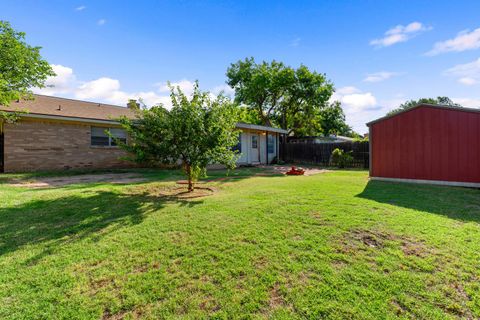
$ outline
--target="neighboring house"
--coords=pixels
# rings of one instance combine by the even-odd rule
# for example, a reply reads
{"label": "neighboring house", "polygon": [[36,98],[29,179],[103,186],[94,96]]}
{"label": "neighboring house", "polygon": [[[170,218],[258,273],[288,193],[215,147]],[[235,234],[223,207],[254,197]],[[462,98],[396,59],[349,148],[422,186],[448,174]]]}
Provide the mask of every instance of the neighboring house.
{"label": "neighboring house", "polygon": [[287,137],[288,144],[289,143],[310,143],[314,144],[331,143],[354,142],[354,138],[336,135],[331,135],[327,136],[317,136],[295,137]]}
{"label": "neighboring house", "polygon": [[[0,172],[14,172],[48,170],[59,170],[77,168],[121,168],[134,166],[132,163],[120,159],[126,155],[125,151],[117,147],[114,141],[104,131],[109,128],[112,135],[120,139],[127,139],[126,133],[115,119],[124,116],[134,118],[134,112],[126,107],[39,95],[35,95],[35,100],[12,102],[9,107],[0,106],[0,110],[7,111],[24,110],[29,112],[23,115],[16,124],[0,123]],[[279,135],[288,133],[286,130],[242,123],[236,125],[241,131],[239,144],[236,148],[242,153],[237,164],[263,164],[270,163],[274,158],[279,156]]]}
{"label": "neighboring house", "polygon": [[414,107],[389,116],[378,119],[367,124],[369,128],[370,154],[370,178],[378,180],[398,181],[472,187],[480,188],[480,110],[464,108],[423,104]]}

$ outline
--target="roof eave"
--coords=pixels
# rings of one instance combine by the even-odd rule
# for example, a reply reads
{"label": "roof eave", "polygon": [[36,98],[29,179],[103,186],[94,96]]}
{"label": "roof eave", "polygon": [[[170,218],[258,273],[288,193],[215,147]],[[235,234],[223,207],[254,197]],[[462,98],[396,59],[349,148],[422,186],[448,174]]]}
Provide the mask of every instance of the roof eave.
{"label": "roof eave", "polygon": [[275,132],[277,133],[288,134],[288,130],[277,128],[259,125],[251,124],[240,122],[236,124],[237,129],[238,128],[247,129],[263,131]]}
{"label": "roof eave", "polygon": [[365,124],[369,127],[373,124],[395,117],[399,115],[407,112],[412,111],[421,107],[429,107],[444,110],[452,110],[456,111],[469,112],[480,113],[480,109],[469,108],[461,107],[455,107],[446,105],[432,104],[422,103],[414,106],[414,107],[403,110],[390,115],[385,116],[374,120],[367,123]]}
{"label": "roof eave", "polygon": [[[20,117],[23,118],[45,119],[52,120],[79,122],[92,123],[101,124],[120,124],[117,120],[99,119],[86,118],[78,117],[72,117],[53,115],[40,114],[32,113],[23,113],[25,114],[20,114]],[[9,113],[13,113],[15,111],[4,111]]]}

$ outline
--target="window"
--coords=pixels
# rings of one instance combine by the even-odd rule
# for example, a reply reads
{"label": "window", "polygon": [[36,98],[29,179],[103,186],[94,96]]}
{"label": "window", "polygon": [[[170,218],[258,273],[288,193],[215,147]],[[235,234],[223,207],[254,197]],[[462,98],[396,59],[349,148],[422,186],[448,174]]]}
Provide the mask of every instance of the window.
{"label": "window", "polygon": [[274,137],[273,135],[267,135],[267,144],[268,154],[273,154],[274,152],[274,146],[275,142]]}
{"label": "window", "polygon": [[109,129],[105,128],[97,127],[91,127],[91,145],[94,146],[109,146],[110,144],[110,139],[108,135],[107,135],[105,131]]}
{"label": "window", "polygon": [[241,145],[242,134],[240,133],[239,132],[238,141],[237,145],[232,148],[232,151],[238,151],[238,153],[241,153],[242,151],[242,147],[241,149],[242,143]]}
{"label": "window", "polygon": [[251,140],[252,144],[251,148],[252,146],[252,149],[257,149],[258,147],[258,136],[256,135],[252,135]]}
{"label": "window", "polygon": [[117,146],[115,138],[116,139],[121,142],[124,143],[128,142],[127,141],[127,135],[125,130],[117,128],[113,128],[109,130],[114,139],[111,139],[111,146]]}
{"label": "window", "polygon": [[[91,127],[91,146],[117,146],[115,139],[117,139],[122,142],[126,143],[127,139],[127,135],[125,130],[117,128],[93,127]],[[106,132],[109,131],[113,137],[110,137]]]}

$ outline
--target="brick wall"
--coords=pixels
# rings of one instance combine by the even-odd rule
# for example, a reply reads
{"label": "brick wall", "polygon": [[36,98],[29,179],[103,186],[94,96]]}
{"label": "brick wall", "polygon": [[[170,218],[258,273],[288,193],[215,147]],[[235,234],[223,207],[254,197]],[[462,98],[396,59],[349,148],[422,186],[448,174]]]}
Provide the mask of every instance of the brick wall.
{"label": "brick wall", "polygon": [[15,172],[49,170],[62,170],[76,168],[111,168],[132,167],[132,163],[120,160],[118,158],[125,155],[124,151],[114,147],[90,147],[90,125],[81,123],[75,124],[56,122],[32,121],[22,121],[16,124],[5,124],[4,130],[5,140],[5,172]]}

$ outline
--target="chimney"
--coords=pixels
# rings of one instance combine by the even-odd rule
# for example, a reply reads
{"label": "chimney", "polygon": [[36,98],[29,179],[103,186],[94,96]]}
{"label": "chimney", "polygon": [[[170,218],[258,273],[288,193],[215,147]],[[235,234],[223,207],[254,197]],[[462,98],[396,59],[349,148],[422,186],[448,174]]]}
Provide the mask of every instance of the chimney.
{"label": "chimney", "polygon": [[140,104],[134,99],[129,99],[128,104],[127,102],[127,106],[129,109],[136,110],[140,108]]}
{"label": "chimney", "polygon": [[58,109],[56,110],[61,111],[62,109],[61,105],[58,105]]}

